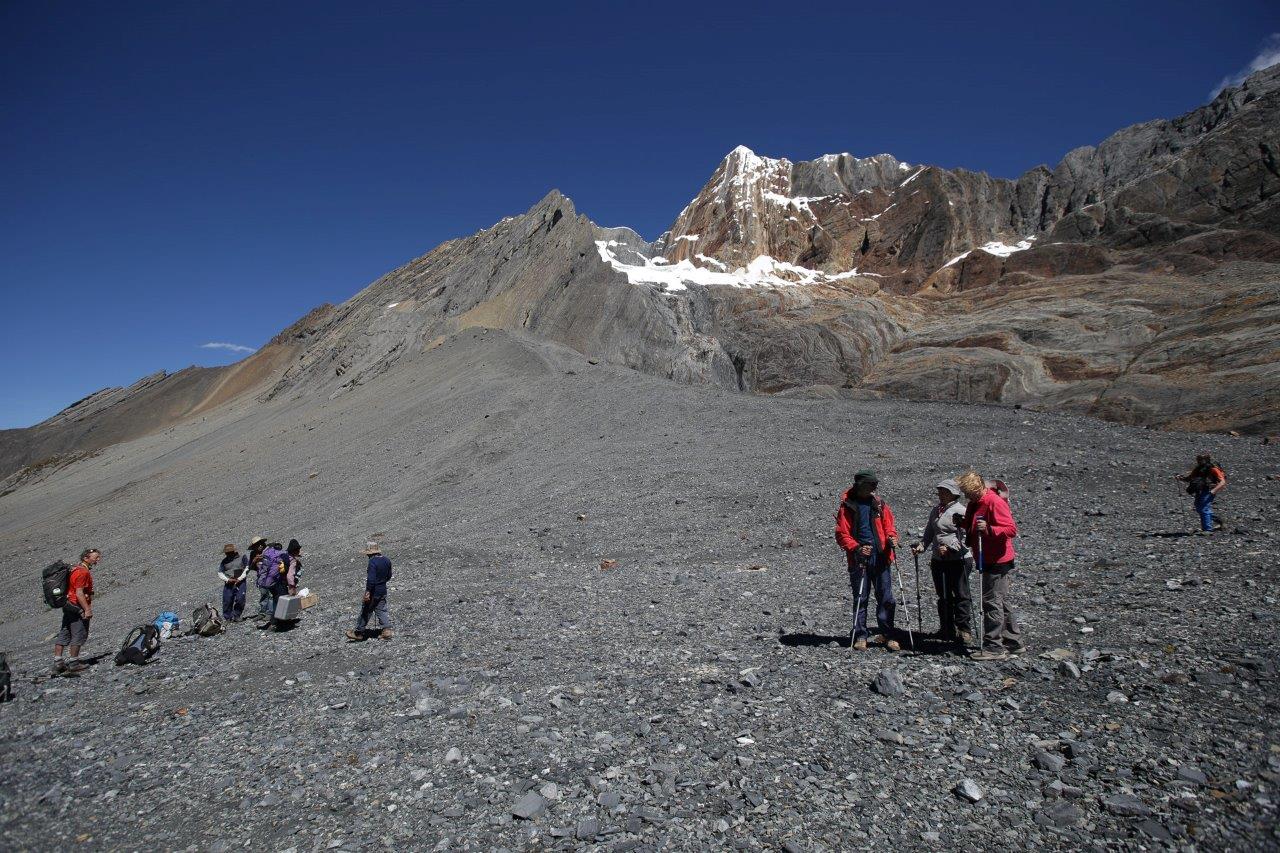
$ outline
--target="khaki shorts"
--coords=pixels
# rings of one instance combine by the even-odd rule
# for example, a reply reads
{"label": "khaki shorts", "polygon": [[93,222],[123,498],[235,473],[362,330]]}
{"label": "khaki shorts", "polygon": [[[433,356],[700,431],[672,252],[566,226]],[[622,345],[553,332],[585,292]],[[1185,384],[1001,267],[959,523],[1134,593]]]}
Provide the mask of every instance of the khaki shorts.
{"label": "khaki shorts", "polygon": [[64,607],[61,627],[57,637],[56,644],[64,646],[82,646],[86,643],[89,633],[89,620],[82,617],[84,612],[71,605]]}

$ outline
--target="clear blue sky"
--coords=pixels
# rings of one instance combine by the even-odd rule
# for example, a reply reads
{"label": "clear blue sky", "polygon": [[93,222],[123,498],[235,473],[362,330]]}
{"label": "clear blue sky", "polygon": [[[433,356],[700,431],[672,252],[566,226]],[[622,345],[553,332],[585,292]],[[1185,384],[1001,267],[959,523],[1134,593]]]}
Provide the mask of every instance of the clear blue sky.
{"label": "clear blue sky", "polygon": [[1179,114],[1203,102],[1221,79],[1248,65],[1280,27],[1280,4],[1261,2],[953,3],[461,3],[443,10],[433,3],[69,2],[33,1],[0,4],[0,427],[30,425],[99,387],[124,384],[160,368],[226,363],[239,356],[199,345],[218,341],[256,348],[319,302],[344,300],[381,274],[449,238],[466,235],[527,208],[556,186],[601,225],[630,225],[651,238],[663,230],[735,144],[794,159],[841,151],[977,169],[1009,178],[1136,121]]}

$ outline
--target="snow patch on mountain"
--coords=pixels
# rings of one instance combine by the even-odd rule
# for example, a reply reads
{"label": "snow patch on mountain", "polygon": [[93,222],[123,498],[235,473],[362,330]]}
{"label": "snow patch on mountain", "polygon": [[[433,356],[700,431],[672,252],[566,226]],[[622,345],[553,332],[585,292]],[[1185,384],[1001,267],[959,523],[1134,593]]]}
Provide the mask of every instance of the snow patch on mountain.
{"label": "snow patch on mountain", "polygon": [[[764,255],[758,257],[745,267],[739,267],[731,271],[719,271],[698,266],[686,259],[673,264],[664,257],[646,258],[639,264],[627,263],[619,259],[615,249],[621,245],[615,240],[595,240],[601,260],[615,270],[624,274],[631,283],[658,287],[669,292],[687,291],[689,285],[710,286],[725,286],[739,288],[766,287],[790,287],[826,284],[852,279],[860,276],[857,269],[840,273],[828,273],[799,266]],[[726,270],[726,265],[715,259],[697,254],[698,259]]]}

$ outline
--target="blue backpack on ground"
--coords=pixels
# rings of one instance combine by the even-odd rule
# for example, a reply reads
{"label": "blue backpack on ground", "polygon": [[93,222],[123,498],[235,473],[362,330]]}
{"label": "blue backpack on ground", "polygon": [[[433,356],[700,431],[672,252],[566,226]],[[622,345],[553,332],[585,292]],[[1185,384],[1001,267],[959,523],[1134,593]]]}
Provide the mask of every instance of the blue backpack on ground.
{"label": "blue backpack on ground", "polygon": [[153,623],[155,627],[160,633],[162,637],[166,637],[179,630],[180,622],[180,618],[177,613],[170,611],[164,611],[155,619]]}

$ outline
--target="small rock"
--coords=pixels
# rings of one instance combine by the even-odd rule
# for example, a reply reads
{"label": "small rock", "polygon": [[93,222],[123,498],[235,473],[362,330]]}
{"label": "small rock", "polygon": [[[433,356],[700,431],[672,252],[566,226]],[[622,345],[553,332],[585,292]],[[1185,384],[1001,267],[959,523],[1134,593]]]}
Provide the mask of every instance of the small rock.
{"label": "small rock", "polygon": [[1106,701],[1112,704],[1121,704],[1129,702],[1128,697],[1123,693],[1119,691],[1112,691],[1107,694]]}
{"label": "small rock", "polygon": [[966,779],[956,785],[953,790],[957,795],[968,802],[975,803],[983,798],[984,793],[980,786],[972,780]]}
{"label": "small rock", "polygon": [[1208,780],[1206,774],[1194,765],[1180,765],[1177,770],[1177,777],[1182,780],[1200,785],[1208,785]]}
{"label": "small rock", "polygon": [[458,747],[452,747],[447,752],[444,758],[444,762],[451,764],[460,764],[463,760],[463,755]]}
{"label": "small rock", "polygon": [[878,694],[889,697],[895,697],[903,695],[905,691],[905,687],[899,674],[896,669],[887,669],[880,672],[873,681],[872,688]]}
{"label": "small rock", "polygon": [[1106,810],[1116,815],[1130,817],[1148,817],[1154,812],[1135,796],[1127,794],[1115,794],[1101,798],[1101,803]]}
{"label": "small rock", "polygon": [[1081,676],[1081,672],[1075,663],[1069,660],[1063,660],[1058,663],[1057,672],[1062,676],[1078,680]]}
{"label": "small rock", "polygon": [[1033,762],[1039,769],[1055,773],[1061,772],[1066,763],[1066,759],[1063,756],[1050,753],[1043,750],[1036,750],[1033,755]]}
{"label": "small rock", "polygon": [[546,801],[537,793],[530,791],[518,800],[512,808],[512,813],[517,819],[530,820],[542,814],[546,809]]}

